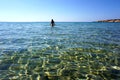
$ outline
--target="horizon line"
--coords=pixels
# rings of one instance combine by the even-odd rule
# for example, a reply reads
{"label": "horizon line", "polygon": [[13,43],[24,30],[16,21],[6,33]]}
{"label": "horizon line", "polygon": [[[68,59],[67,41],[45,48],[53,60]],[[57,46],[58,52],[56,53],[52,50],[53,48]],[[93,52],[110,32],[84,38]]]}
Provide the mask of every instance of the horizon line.
{"label": "horizon line", "polygon": [[[50,21],[0,21],[0,22],[51,22],[51,20]],[[56,21],[54,20],[55,22],[93,22],[93,21]],[[95,21],[94,21],[95,22]]]}

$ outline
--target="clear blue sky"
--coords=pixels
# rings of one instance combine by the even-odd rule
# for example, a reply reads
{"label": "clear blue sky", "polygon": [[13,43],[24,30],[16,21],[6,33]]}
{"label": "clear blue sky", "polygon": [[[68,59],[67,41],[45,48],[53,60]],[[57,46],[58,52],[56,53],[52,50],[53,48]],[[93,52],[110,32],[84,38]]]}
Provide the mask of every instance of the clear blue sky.
{"label": "clear blue sky", "polygon": [[120,18],[120,0],[0,0],[0,21],[50,21],[52,18],[56,21],[92,21],[104,19],[109,19]]}

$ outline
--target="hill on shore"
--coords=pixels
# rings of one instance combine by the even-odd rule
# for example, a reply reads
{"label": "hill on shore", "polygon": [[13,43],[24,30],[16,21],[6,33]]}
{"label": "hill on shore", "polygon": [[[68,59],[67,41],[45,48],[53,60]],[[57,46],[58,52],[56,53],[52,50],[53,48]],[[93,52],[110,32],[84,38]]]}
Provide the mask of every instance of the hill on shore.
{"label": "hill on shore", "polygon": [[120,19],[109,19],[107,20],[99,20],[96,22],[120,22]]}

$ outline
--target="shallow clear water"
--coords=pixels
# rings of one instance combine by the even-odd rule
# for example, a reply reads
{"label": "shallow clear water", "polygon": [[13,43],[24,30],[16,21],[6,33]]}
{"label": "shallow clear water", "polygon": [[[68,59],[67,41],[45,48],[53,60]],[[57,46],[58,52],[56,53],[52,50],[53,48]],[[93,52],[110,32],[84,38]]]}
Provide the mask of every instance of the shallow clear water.
{"label": "shallow clear water", "polygon": [[36,80],[34,79],[41,80],[69,80],[90,79],[98,79],[102,80],[113,79],[120,79],[120,27],[120,23],[96,23],[88,22],[90,23],[70,22],[58,22],[55,27],[50,27],[50,23],[46,22],[34,22],[24,23],[20,22],[16,23],[15,22],[11,23],[1,22],[0,25],[0,79],[3,80],[7,79],[8,80],[18,79],[22,80],[26,79],[30,80],[31,79]]}

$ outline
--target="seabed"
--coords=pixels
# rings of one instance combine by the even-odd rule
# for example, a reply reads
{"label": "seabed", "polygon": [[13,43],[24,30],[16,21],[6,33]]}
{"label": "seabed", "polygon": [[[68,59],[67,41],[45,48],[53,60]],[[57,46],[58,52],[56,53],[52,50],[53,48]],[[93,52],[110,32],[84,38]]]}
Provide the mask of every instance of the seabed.
{"label": "seabed", "polygon": [[[119,80],[120,78],[120,57],[119,52],[115,52],[110,50],[103,49],[87,48],[69,48],[64,50],[60,50],[62,46],[52,46],[50,47],[41,49],[41,50],[30,49],[22,50],[18,52],[8,51],[10,52],[5,52],[0,59],[0,80],[112,80]],[[120,47],[118,45],[114,46],[112,45],[102,44],[103,46],[108,47],[112,49],[116,47]]]}

